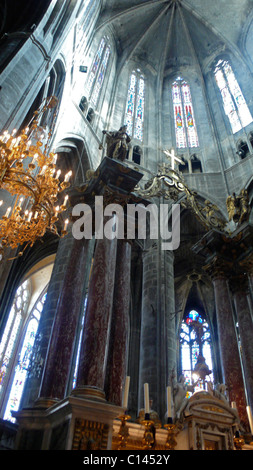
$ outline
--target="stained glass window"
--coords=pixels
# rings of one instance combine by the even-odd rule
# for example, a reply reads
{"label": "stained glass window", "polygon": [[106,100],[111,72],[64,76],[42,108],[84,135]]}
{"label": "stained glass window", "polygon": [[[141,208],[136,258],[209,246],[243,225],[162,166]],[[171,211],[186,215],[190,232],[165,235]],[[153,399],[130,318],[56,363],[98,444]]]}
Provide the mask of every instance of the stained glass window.
{"label": "stained glass window", "polygon": [[145,82],[144,77],[138,69],[137,71],[132,73],[130,77],[127,100],[125,116],[125,123],[127,126],[127,133],[132,137],[141,141],[143,140],[144,113],[145,95]]}
{"label": "stained glass window", "polygon": [[189,84],[180,77],[179,76],[172,85],[172,91],[173,107],[175,128],[176,138],[176,144],[177,148],[186,148],[187,146],[191,148],[197,147],[199,146],[198,137],[195,121],[191,96]]}
{"label": "stained glass window", "polygon": [[[208,323],[201,316],[197,311],[191,310],[181,324],[180,339],[181,370],[188,384],[191,385],[196,381],[193,372],[198,360],[199,356],[203,356],[205,358],[205,362],[211,372],[213,371],[211,345],[211,336]],[[205,385],[200,381],[194,390],[197,391],[203,389]],[[213,372],[208,376],[209,380],[213,381]]]}
{"label": "stained glass window", "polygon": [[16,365],[9,396],[7,404],[5,409],[4,418],[9,421],[15,422],[15,418],[11,416],[12,411],[17,411],[20,403],[25,382],[29,369],[31,356],[39,322],[43,308],[46,297],[45,293],[37,302],[30,315],[28,321],[25,335],[20,350],[18,357],[17,365]]}
{"label": "stained glass window", "polygon": [[214,72],[216,81],[220,91],[222,98],[224,110],[230,122],[233,134],[235,133],[252,122],[252,117],[245,100],[239,85],[236,79],[233,71],[230,65],[227,61],[220,60],[217,64]]}
{"label": "stained glass window", "polygon": [[103,37],[101,41],[90,71],[86,87],[88,97],[92,104],[96,106],[98,101],[99,95],[103,84],[108,63],[111,50],[110,46],[107,40]]}
{"label": "stained glass window", "polygon": [[0,345],[0,399],[3,394],[4,389],[5,385],[8,380],[11,370],[13,356],[14,356],[20,331],[22,327],[24,319],[26,315],[29,302],[30,298],[29,291],[29,282],[25,281],[17,290],[11,310],[4,330]]}

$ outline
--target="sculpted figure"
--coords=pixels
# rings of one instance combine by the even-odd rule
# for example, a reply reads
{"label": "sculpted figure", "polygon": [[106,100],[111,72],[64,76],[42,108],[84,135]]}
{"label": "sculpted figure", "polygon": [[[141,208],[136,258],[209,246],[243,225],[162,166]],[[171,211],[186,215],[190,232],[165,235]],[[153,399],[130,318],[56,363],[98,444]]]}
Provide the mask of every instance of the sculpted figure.
{"label": "sculpted figure", "polygon": [[235,193],[233,193],[233,195],[228,197],[226,201],[226,204],[229,217],[229,221],[233,220],[236,223],[242,224],[245,220],[247,220],[249,213],[249,198],[248,193],[246,189],[242,189],[239,195],[237,197]]}
{"label": "sculpted figure", "polygon": [[103,131],[103,134],[106,135],[107,153],[107,157],[118,160],[123,161],[126,159],[128,150],[129,150],[129,146],[131,139],[127,133],[127,126],[122,126],[118,131],[114,132]]}
{"label": "sculpted figure", "polygon": [[179,419],[182,412],[188,402],[188,398],[186,396],[188,391],[192,392],[193,394],[194,390],[195,386],[196,386],[199,379],[192,385],[189,385],[185,383],[185,376],[181,375],[178,382],[176,380],[175,373],[173,370],[172,372],[171,378],[172,380],[173,399],[174,405],[174,409],[175,417]]}

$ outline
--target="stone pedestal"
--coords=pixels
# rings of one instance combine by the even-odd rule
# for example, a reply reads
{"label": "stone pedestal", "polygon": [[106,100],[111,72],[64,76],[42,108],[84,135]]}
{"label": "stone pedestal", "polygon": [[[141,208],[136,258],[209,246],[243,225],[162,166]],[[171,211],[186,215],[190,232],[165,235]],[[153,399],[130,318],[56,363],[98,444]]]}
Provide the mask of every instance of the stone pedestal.
{"label": "stone pedestal", "polygon": [[122,413],[122,409],[113,405],[94,400],[90,400],[73,397],[69,397],[46,409],[32,408],[34,409],[25,409],[19,412],[14,413],[19,425],[15,446],[16,450],[105,450],[111,449],[112,442],[113,424],[114,419]]}

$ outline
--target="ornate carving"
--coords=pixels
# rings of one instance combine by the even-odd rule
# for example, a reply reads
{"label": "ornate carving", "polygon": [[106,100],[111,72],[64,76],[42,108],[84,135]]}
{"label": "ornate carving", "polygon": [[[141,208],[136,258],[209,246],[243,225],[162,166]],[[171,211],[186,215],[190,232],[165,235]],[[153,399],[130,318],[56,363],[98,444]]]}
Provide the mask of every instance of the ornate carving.
{"label": "ornate carving", "polygon": [[130,136],[127,133],[127,126],[122,126],[118,131],[114,132],[104,130],[103,133],[106,137],[107,151],[107,156],[110,158],[119,160],[123,161],[126,159],[127,153],[128,152],[131,140]]}
{"label": "ornate carving", "polygon": [[239,225],[241,225],[244,221],[248,220],[249,215],[250,213],[249,198],[248,193],[246,189],[242,189],[238,196],[234,193],[228,197],[226,201],[227,209],[229,217],[229,221],[233,220],[233,221]]}
{"label": "ornate carving", "polygon": [[106,424],[102,423],[95,422],[84,419],[76,419],[75,423],[75,427],[73,439],[72,450],[107,450],[107,444],[109,428]]}

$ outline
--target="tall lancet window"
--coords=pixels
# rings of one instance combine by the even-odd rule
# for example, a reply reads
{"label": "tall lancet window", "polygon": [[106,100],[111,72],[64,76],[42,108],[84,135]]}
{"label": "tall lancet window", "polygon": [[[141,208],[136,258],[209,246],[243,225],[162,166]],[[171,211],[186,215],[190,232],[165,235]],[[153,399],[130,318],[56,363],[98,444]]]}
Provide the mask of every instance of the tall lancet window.
{"label": "tall lancet window", "polygon": [[133,71],[130,77],[125,117],[125,122],[127,126],[127,131],[130,136],[138,140],[143,141],[144,117],[145,91],[145,82],[144,77],[138,69],[137,71]]}
{"label": "tall lancet window", "polygon": [[219,60],[217,64],[214,72],[216,81],[220,91],[222,98],[224,110],[231,124],[232,132],[235,133],[252,122],[252,117],[239,85],[236,79],[233,71],[229,63],[223,60]]}
{"label": "tall lancet window", "polygon": [[179,77],[172,83],[172,94],[173,104],[174,118],[176,138],[176,144],[177,148],[193,148],[199,146],[198,136],[195,121],[190,88],[187,82],[180,77]]}
{"label": "tall lancet window", "polygon": [[88,77],[88,81],[86,86],[88,98],[94,107],[97,105],[100,93],[103,85],[108,64],[111,51],[110,45],[107,38],[103,37],[100,42],[99,46]]}
{"label": "tall lancet window", "polygon": [[[211,336],[208,323],[206,321],[199,313],[193,310],[189,312],[182,322],[180,336],[180,347],[181,371],[185,378],[186,383],[190,385],[196,382],[198,378],[197,374],[198,364],[202,367],[203,363],[202,360],[204,357],[205,363],[211,372],[208,376],[207,380],[211,380],[213,383],[213,373],[212,375],[213,368],[211,346]],[[204,380],[200,380],[197,385],[194,391],[205,388]]]}

